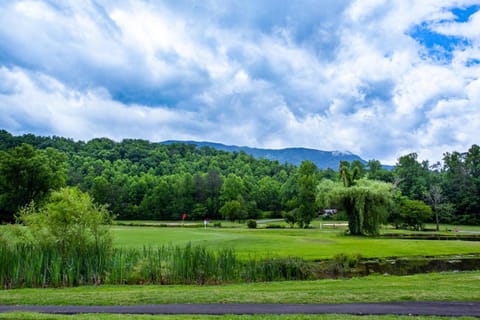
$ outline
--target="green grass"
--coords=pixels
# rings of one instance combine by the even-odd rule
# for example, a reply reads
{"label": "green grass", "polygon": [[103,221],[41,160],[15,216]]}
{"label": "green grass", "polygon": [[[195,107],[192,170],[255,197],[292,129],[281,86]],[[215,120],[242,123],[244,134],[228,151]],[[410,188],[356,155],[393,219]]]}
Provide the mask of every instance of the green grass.
{"label": "green grass", "polygon": [[448,317],[406,316],[368,316],[338,315],[258,315],[254,316],[250,315],[227,315],[223,316],[201,315],[163,315],[159,316],[145,315],[123,315],[101,314],[67,315],[49,315],[34,313],[5,313],[1,315],[2,319],[48,320],[67,320],[71,319],[78,320],[97,319],[104,320],[121,319],[148,320],[171,320],[176,319],[185,320],[189,319],[198,320],[214,319],[223,320],[242,320],[246,319],[269,320],[307,320],[311,319],[316,320],[389,320],[393,319],[398,320],[446,320],[450,319],[461,320],[472,320],[477,318],[469,317],[456,317],[452,318]]}
{"label": "green grass", "polygon": [[381,239],[345,236],[342,230],[324,229],[269,229],[215,228],[172,228],[112,226],[115,246],[129,248],[141,248],[146,245],[155,247],[168,244],[183,245],[190,243],[204,246],[209,249],[232,248],[241,255],[272,256],[297,256],[310,260],[330,258],[339,253],[352,254],[360,254],[365,257],[413,256],[428,255],[445,255],[475,253],[480,253],[480,242],[462,241],[442,241]]}
{"label": "green grass", "polygon": [[373,276],[343,280],[295,281],[207,286],[190,285],[154,286],[89,286],[59,289],[17,289],[0,291],[0,304],[16,305],[122,305],[184,303],[342,303],[365,302],[426,301],[480,301],[480,271],[474,272],[419,274],[410,276]]}

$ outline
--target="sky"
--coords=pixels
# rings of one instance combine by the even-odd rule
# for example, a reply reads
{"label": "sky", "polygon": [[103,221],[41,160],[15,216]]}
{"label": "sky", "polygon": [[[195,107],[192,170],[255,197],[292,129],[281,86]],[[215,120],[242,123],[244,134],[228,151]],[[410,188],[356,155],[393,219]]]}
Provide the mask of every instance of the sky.
{"label": "sky", "polygon": [[124,138],[147,139],[151,141],[178,140],[194,140],[263,148],[301,147],[352,152],[367,160],[376,159],[385,164],[394,164],[400,156],[416,151],[419,158],[432,163],[441,160],[444,152],[465,151],[473,144],[479,144],[480,119],[480,0],[173,0],[169,1],[113,0],[64,0],[20,1],[0,0],[0,128],[16,135],[30,133],[46,136],[56,135],[84,141],[104,136],[120,142]]}

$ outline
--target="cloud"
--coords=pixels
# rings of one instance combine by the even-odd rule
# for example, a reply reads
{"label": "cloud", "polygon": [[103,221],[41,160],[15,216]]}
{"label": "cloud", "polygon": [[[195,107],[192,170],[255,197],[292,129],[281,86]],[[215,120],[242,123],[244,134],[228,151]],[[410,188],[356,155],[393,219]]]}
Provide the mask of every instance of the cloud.
{"label": "cloud", "polygon": [[176,139],[194,139],[263,147],[303,146],[331,150],[350,150],[368,159],[375,158],[391,164],[404,153],[418,152],[422,159],[440,160],[443,152],[468,149],[475,141],[475,124],[478,119],[478,82],[480,54],[479,31],[480,14],[474,0],[447,0],[403,1],[365,0],[322,3],[312,0],[286,1],[199,1],[189,0],[170,2],[128,1],[19,1],[0,3],[0,18],[5,28],[0,28],[0,126],[15,133],[29,132],[62,135],[78,139],[87,139],[102,136],[118,139],[129,137],[155,140]]}
{"label": "cloud", "polygon": [[49,76],[17,68],[9,69],[2,67],[0,71],[0,78],[9,82],[17,89],[13,95],[0,95],[0,109],[3,115],[0,125],[16,132],[23,132],[32,128],[42,131],[38,133],[54,133],[86,140],[102,136],[121,139],[125,134],[145,138],[163,139],[169,137],[169,132],[174,130],[175,125],[190,124],[195,128],[196,121],[192,115],[187,112],[177,112],[164,108],[152,108],[136,105],[128,105],[112,100],[108,92],[99,88],[89,91],[78,91],[70,89]]}

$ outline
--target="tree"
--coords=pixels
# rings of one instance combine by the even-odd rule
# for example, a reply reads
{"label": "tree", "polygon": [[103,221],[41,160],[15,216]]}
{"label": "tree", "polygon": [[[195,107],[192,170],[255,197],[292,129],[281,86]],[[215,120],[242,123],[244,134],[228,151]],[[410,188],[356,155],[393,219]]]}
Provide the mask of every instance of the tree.
{"label": "tree", "polygon": [[229,174],[224,181],[221,190],[220,197],[224,202],[232,200],[236,200],[240,197],[243,197],[245,192],[245,188],[243,180],[238,176],[234,174]]}
{"label": "tree", "polygon": [[[333,205],[339,206],[345,210],[348,217],[349,231],[351,235],[375,235],[379,234],[380,225],[385,222],[392,197],[391,189],[392,185],[384,182],[367,180],[368,179],[360,179],[352,185],[346,187],[344,183],[337,183],[327,180],[322,180],[317,189],[317,199],[320,205],[324,207],[329,207]],[[347,177],[353,175],[349,171]]]}
{"label": "tree", "polygon": [[433,211],[435,215],[436,229],[436,231],[439,231],[439,218],[440,216],[439,211],[439,207],[442,203],[444,198],[442,192],[442,191],[439,185],[432,185],[427,195],[427,200],[430,204],[432,207]]}
{"label": "tree", "polygon": [[394,172],[399,181],[398,185],[403,195],[404,195],[411,199],[420,200],[424,199],[424,197],[429,187],[429,168],[428,161],[418,162],[416,153],[412,153],[405,156],[400,157]]}
{"label": "tree", "polygon": [[298,199],[298,189],[297,178],[295,175],[291,175],[282,185],[280,189],[280,196],[282,207],[288,211],[295,209],[297,207]]}
{"label": "tree", "polygon": [[404,201],[408,199],[408,198],[402,195],[399,189],[394,189],[392,193],[392,201],[389,214],[387,218],[387,221],[393,225],[396,229],[398,229],[404,224],[403,219],[401,215],[401,206]]}
{"label": "tree", "polygon": [[357,167],[359,178],[363,178],[366,174],[367,173],[366,166],[362,161],[358,160],[353,160],[350,165],[351,170],[352,170]]}
{"label": "tree", "polygon": [[220,214],[221,214],[223,218],[228,219],[231,221],[240,220],[242,220],[240,216],[241,209],[241,205],[239,201],[235,200],[231,200],[226,202],[225,203],[220,210]]}
{"label": "tree", "polygon": [[432,209],[422,201],[416,200],[405,199],[402,203],[400,209],[400,214],[404,222],[407,226],[412,228],[416,230],[420,230],[423,229],[424,223],[429,220],[432,216]]}
{"label": "tree", "polygon": [[471,189],[472,193],[469,198],[469,213],[471,217],[470,223],[480,223],[480,146],[473,144],[466,154],[465,162],[466,168],[471,181]]}
{"label": "tree", "polygon": [[307,161],[303,161],[300,166],[298,172],[298,218],[296,222],[298,223],[300,227],[308,227],[311,222],[318,214],[316,206],[316,189],[317,182],[316,175],[318,170],[316,166],[313,162]]}
{"label": "tree", "polygon": [[[232,204],[238,202],[240,205],[239,211],[231,214],[231,220],[242,220],[248,216],[250,212],[255,212],[256,203],[248,201],[247,196],[246,187],[245,189],[244,179],[234,174],[229,174],[225,179],[221,189],[220,198],[224,205],[222,208],[227,204],[227,208],[230,208]],[[225,218],[225,214],[220,211],[221,215]],[[250,218],[255,218],[253,213]]]}
{"label": "tree", "polygon": [[474,145],[465,153],[454,152],[444,154],[444,174],[445,176],[442,187],[445,196],[448,202],[452,203],[455,207],[454,222],[459,223],[467,223],[471,224],[480,223],[480,164],[480,147]]}
{"label": "tree", "polygon": [[219,174],[217,170],[211,170],[208,171],[205,183],[206,195],[207,196],[206,205],[210,217],[214,218],[218,217],[219,209],[220,207],[219,202],[220,192],[222,188],[223,180]]}
{"label": "tree", "polygon": [[349,166],[347,161],[342,161],[341,165],[340,166],[340,176],[343,183],[344,187],[350,187],[354,186],[356,181],[360,178],[360,170],[358,167],[354,167],[350,170],[349,171]]}
{"label": "tree", "polygon": [[294,210],[286,212],[283,213],[283,217],[285,221],[290,227],[291,228],[293,228],[296,222],[297,217],[296,219],[298,209],[294,209]]}
{"label": "tree", "polygon": [[207,214],[207,208],[202,204],[196,203],[198,204],[195,204],[192,210],[191,215],[192,220],[202,220],[206,218]]}
{"label": "tree", "polygon": [[253,191],[253,197],[258,205],[259,209],[266,211],[272,211],[274,214],[274,216],[277,216],[281,209],[280,192],[281,185],[278,181],[271,177],[265,175],[256,185]]}
{"label": "tree", "polygon": [[14,215],[18,209],[32,202],[41,203],[48,195],[50,191],[64,186],[66,173],[65,166],[66,157],[61,153],[53,149],[49,148],[45,150],[35,150],[31,145],[23,144],[11,150],[0,152],[0,222],[12,222]]}
{"label": "tree", "polygon": [[174,219],[171,211],[171,206],[174,200],[174,197],[171,191],[171,189],[165,178],[158,178],[157,181],[156,186],[146,194],[140,206],[141,209],[144,213],[144,218],[155,220],[165,220]]}
{"label": "tree", "polygon": [[38,209],[33,205],[28,206],[23,208],[20,212],[19,220],[29,228],[37,242],[41,245],[52,246],[56,246],[63,255],[75,249],[79,254],[88,247],[92,247],[98,250],[111,247],[112,241],[106,224],[110,222],[111,218],[105,207],[95,205],[88,194],[82,192],[77,188],[68,187],[52,193],[46,204]]}
{"label": "tree", "polygon": [[393,183],[394,179],[393,172],[385,169],[383,168],[381,163],[377,160],[370,160],[367,165],[368,167],[368,171],[367,175],[368,179],[375,180],[383,181],[386,182]]}

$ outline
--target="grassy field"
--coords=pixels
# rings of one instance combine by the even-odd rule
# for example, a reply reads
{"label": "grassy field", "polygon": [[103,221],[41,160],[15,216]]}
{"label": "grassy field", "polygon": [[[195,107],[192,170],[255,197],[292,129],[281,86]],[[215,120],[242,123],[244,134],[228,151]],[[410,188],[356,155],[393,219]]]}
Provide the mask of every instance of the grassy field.
{"label": "grassy field", "polygon": [[235,228],[194,228],[170,227],[166,228],[125,226],[112,226],[116,246],[130,248],[141,248],[145,246],[160,246],[168,244],[183,245],[190,243],[204,246],[210,249],[225,248],[234,248],[236,252],[242,255],[283,256],[297,256],[310,260],[330,258],[339,253],[352,254],[360,254],[365,257],[413,256],[422,255],[442,255],[480,253],[480,242],[462,241],[441,241],[381,239],[344,236],[344,228],[336,229],[329,228],[317,229],[257,229]]}
{"label": "grassy field", "polygon": [[[328,280],[237,284],[214,286],[181,285],[167,286],[90,286],[59,289],[20,289],[0,291],[0,304],[77,305],[120,305],[170,303],[331,303],[358,302],[423,301],[480,301],[480,272],[473,272],[422,274],[401,277],[380,275],[344,280]],[[171,244],[183,246],[187,244],[200,245],[210,249],[233,248],[241,255],[296,256],[310,260],[330,258],[339,253],[360,254],[365,257],[409,256],[426,255],[446,255],[465,253],[480,253],[480,242],[380,239],[344,236],[344,227],[325,225],[320,230],[318,221],[315,229],[246,229],[244,225],[228,224],[228,228],[203,228],[119,226],[112,226],[115,246],[129,248],[155,247]],[[335,315],[225,316],[174,316],[124,315],[46,315],[31,313],[0,313],[1,319],[184,319],[335,319],[376,320],[399,319],[449,319],[444,317],[358,316]],[[478,233],[478,227],[460,229]],[[442,229],[455,230],[453,226]]]}
{"label": "grassy field", "polygon": [[[10,247],[4,243],[0,251],[0,284],[8,288],[37,287],[51,287],[89,285],[98,283],[114,285],[133,284],[213,284],[267,281],[302,280],[313,279],[330,275],[346,275],[355,265],[358,257],[371,258],[480,254],[480,242],[476,241],[375,238],[346,236],[343,229],[322,228],[314,229],[269,229],[265,228],[249,229],[245,227],[223,228],[136,226],[113,225],[111,229],[115,240],[115,250],[97,250],[97,246],[80,252],[75,251],[61,252],[56,248],[38,248],[27,245],[18,245]],[[329,264],[310,264],[310,260],[333,259]],[[396,270],[374,269],[381,273],[399,274]],[[406,265],[401,273],[408,273]]]}

